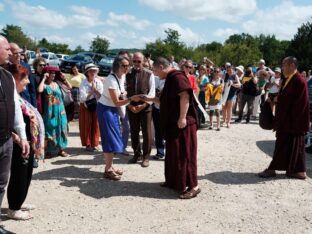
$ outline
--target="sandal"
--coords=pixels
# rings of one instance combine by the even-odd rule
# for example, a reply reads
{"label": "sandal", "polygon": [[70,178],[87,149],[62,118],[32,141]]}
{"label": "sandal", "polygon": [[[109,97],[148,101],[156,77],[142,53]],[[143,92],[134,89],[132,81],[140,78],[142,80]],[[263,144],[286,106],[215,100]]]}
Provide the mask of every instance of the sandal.
{"label": "sandal", "polygon": [[196,197],[201,191],[201,189],[199,188],[196,190],[193,189],[187,190],[181,194],[179,198],[182,199],[191,199]]}
{"label": "sandal", "polygon": [[7,217],[11,219],[18,220],[28,220],[32,218],[33,218],[28,211],[17,210],[13,210],[9,209],[8,212]]}
{"label": "sandal", "polygon": [[123,170],[118,168],[112,168],[113,170],[116,174],[121,176],[122,174],[123,176]]}
{"label": "sandal", "polygon": [[59,151],[58,155],[62,157],[69,157],[70,155],[63,150],[61,151]]}
{"label": "sandal", "polygon": [[116,174],[114,171],[105,171],[103,175],[103,177],[111,180],[115,180],[116,181],[121,179],[121,176]]}

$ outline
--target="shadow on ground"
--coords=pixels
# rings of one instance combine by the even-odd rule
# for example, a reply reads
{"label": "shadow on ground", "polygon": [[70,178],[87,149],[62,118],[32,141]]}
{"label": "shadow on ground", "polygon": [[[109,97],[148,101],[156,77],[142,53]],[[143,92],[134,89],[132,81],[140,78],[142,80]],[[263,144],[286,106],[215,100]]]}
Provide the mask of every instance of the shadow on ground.
{"label": "shadow on ground", "polygon": [[[82,168],[70,165],[72,166],[64,167],[47,171],[40,172],[34,175],[33,176],[33,180],[42,180],[46,181],[51,180],[57,180],[61,181],[60,185],[67,187],[78,187],[80,192],[86,195],[97,199],[113,197],[118,196],[134,196],[158,199],[176,199],[178,194],[175,191],[160,187],[160,183],[148,183],[144,182],[124,181],[125,180],[117,181],[112,181],[102,178],[103,174],[100,172],[92,171],[91,168]],[[86,165],[85,163],[80,162],[81,164]]]}
{"label": "shadow on ground", "polygon": [[[273,140],[267,140],[263,141],[257,141],[256,144],[259,149],[263,151],[263,152],[271,157],[273,157],[274,149],[275,145],[275,141]],[[307,169],[307,173],[309,176],[309,172],[312,168],[312,155],[307,153],[306,154]]]}
{"label": "shadow on ground", "polygon": [[245,172],[237,172],[225,171],[221,171],[219,172],[214,172],[203,176],[199,176],[200,181],[201,180],[208,180],[216,184],[222,184],[226,185],[230,184],[233,185],[254,184],[260,184],[270,180],[284,179],[288,178],[284,175],[278,175],[278,176],[274,178],[264,179],[257,176],[257,173]]}

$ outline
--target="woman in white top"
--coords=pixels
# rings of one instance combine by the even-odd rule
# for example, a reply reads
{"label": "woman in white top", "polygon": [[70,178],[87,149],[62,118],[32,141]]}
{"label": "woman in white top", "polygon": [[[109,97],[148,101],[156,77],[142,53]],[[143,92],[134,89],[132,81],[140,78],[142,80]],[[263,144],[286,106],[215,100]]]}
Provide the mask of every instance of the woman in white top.
{"label": "woman in white top", "polygon": [[97,76],[99,69],[93,64],[86,64],[85,71],[86,79],[82,80],[79,90],[80,96],[80,100],[79,123],[79,127],[80,135],[82,146],[85,146],[87,151],[93,152],[98,150],[99,141],[100,133],[96,111],[93,109],[87,106],[86,101],[93,99],[94,101],[94,105],[96,105],[96,100],[100,97],[103,90],[103,84],[101,80]]}
{"label": "woman in white top", "polygon": [[108,179],[115,180],[120,180],[123,173],[121,169],[114,168],[112,164],[113,164],[113,153],[123,153],[124,147],[122,137],[120,129],[120,122],[118,108],[119,107],[130,103],[131,100],[138,101],[140,97],[136,96],[126,99],[125,96],[121,95],[121,82],[122,76],[128,72],[129,64],[129,60],[125,57],[119,56],[114,59],[112,68],[112,72],[107,78],[104,82],[104,89],[102,94],[98,102],[97,109],[97,113],[100,129],[101,137],[101,141],[104,155],[105,163],[105,169],[103,177]]}

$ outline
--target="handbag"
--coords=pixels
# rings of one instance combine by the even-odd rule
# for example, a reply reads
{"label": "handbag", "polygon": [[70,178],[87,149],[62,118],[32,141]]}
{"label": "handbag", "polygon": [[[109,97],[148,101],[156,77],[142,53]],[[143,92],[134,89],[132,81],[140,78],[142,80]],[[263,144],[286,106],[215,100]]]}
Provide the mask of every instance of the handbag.
{"label": "handbag", "polygon": [[259,124],[261,128],[267,130],[271,130],[273,129],[274,115],[273,115],[271,107],[269,102],[265,101],[263,105],[260,106],[261,111],[259,115]]}
{"label": "handbag", "polygon": [[70,104],[74,102],[73,97],[71,91],[72,90],[66,87],[68,86],[65,86],[62,82],[57,80],[58,81],[56,81],[60,88],[62,94],[63,102],[65,107],[69,106]]}
{"label": "handbag", "polygon": [[89,111],[94,112],[96,111],[97,103],[97,102],[96,98],[91,98],[93,99],[90,99],[86,101],[85,102],[86,107]]}
{"label": "handbag", "polygon": [[[126,113],[126,109],[125,106],[119,106],[121,107],[117,107],[117,108],[119,115],[122,119],[125,118]],[[120,92],[121,92],[121,89],[119,81],[115,74],[112,73],[112,74],[116,80],[117,81]]]}

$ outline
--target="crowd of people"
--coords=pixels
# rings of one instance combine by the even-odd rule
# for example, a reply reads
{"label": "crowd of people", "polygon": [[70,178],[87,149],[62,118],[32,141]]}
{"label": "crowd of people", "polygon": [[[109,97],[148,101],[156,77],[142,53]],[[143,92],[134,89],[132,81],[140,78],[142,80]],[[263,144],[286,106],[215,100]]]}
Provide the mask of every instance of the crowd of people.
{"label": "crowd of people", "polygon": [[[33,61],[33,74],[28,64],[23,62],[20,55],[21,50],[17,44],[8,42],[4,37],[0,35],[0,89],[0,112],[6,115],[0,114],[0,205],[3,198],[5,187],[11,172],[7,193],[9,206],[8,217],[13,219],[24,220],[31,218],[30,212],[22,208],[30,184],[33,168],[38,166],[38,160],[57,156],[68,157],[70,152],[66,151],[68,143],[68,122],[78,118],[81,144],[89,152],[99,151],[100,138],[105,164],[103,177],[112,180],[121,180],[124,170],[113,166],[113,158],[115,153],[128,154],[126,149],[130,132],[133,156],[127,163],[140,163],[143,168],[149,167],[152,146],[154,141],[156,148],[155,159],[165,159],[165,182],[160,185],[180,191],[180,199],[188,199],[196,197],[200,190],[197,179],[197,129],[204,129],[220,131],[222,127],[230,128],[233,122],[239,123],[245,118],[246,123],[257,118],[260,104],[268,101],[276,118],[275,128],[277,139],[273,160],[268,169],[258,175],[265,178],[276,176],[275,170],[285,170],[290,177],[305,179],[306,172],[303,137],[309,129],[309,111],[306,80],[297,70],[297,60],[292,57],[285,58],[281,67],[271,68],[265,66],[265,61],[260,59],[257,67],[250,65],[246,67],[239,65],[235,67],[228,62],[219,67],[206,58],[196,67],[191,60],[183,59],[180,63],[176,63],[173,55],[168,59],[161,57],[152,60],[150,56],[144,56],[140,51],[133,54],[121,50],[113,62],[111,73],[106,77],[100,77],[98,73],[99,69],[95,64],[87,64],[82,75],[74,64],[71,69],[71,74],[65,75],[57,68],[48,66],[43,58],[39,57]],[[237,114],[237,119],[232,121],[232,113]],[[142,145],[139,137],[142,130]],[[215,123],[212,116],[216,116]]]}

